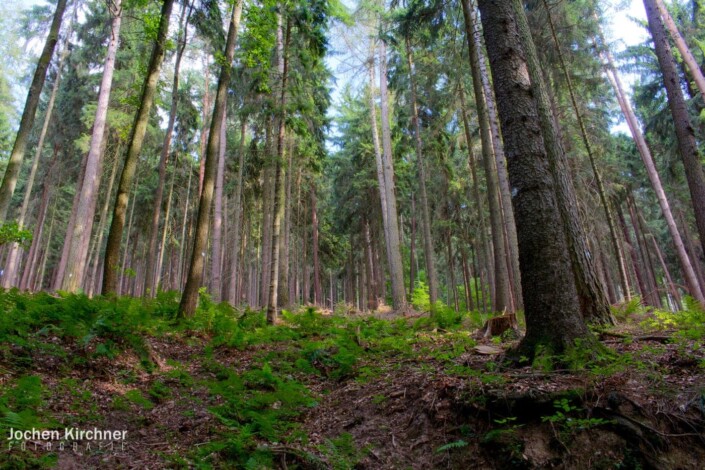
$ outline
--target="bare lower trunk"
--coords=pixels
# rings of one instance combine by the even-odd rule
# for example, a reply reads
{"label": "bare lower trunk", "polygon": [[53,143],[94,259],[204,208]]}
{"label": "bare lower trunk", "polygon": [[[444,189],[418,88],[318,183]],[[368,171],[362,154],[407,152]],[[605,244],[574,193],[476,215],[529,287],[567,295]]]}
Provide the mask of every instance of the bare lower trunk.
{"label": "bare lower trunk", "polygon": [[[517,26],[525,47],[526,61],[531,84],[531,89],[535,97],[550,170],[555,181],[555,187],[573,272],[583,315],[590,322],[607,324],[614,322],[604,287],[599,281],[594,263],[594,255],[590,252],[578,214],[578,207],[574,188],[560,134],[560,129],[553,111],[536,50],[533,43],[528,21],[522,10],[521,15],[517,12]],[[519,2],[514,2],[514,7],[520,9]]]}
{"label": "bare lower trunk", "polygon": [[177,51],[175,61],[170,110],[159,162],[159,177],[154,199],[154,204],[148,242],[148,250],[146,255],[147,263],[147,268],[145,276],[145,292],[153,296],[156,292],[157,284],[156,278],[158,277],[155,270],[156,262],[156,254],[159,224],[161,216],[161,208],[164,188],[166,181],[166,173],[176,117],[178,102],[178,92],[180,76],[180,68],[187,40],[187,25],[192,9],[184,0],[179,23],[180,27],[177,40]]}
{"label": "bare lower trunk", "polygon": [[482,148],[482,156],[486,179],[487,195],[489,202],[490,221],[494,259],[494,284],[491,288],[493,292],[493,310],[502,311],[510,307],[510,287],[508,282],[509,276],[506,260],[507,255],[503,234],[503,217],[500,203],[492,135],[489,122],[486,97],[482,85],[482,74],[480,68],[480,59],[477,42],[475,40],[475,27],[474,14],[468,0],[463,0],[463,5],[470,62],[473,79],[473,88],[479,123]]}
{"label": "bare lower trunk", "polygon": [[685,250],[684,245],[671,211],[670,206],[654,163],[653,158],[639,126],[636,116],[626,95],[623,90],[610,53],[605,50],[604,55],[607,61],[606,74],[613,87],[621,109],[624,115],[645,167],[653,189],[655,193],[675,247],[680,264],[688,289],[692,296],[702,304],[705,301],[690,259]]}
{"label": "bare lower trunk", "polygon": [[391,142],[391,135],[387,83],[387,67],[386,44],[382,42],[379,50],[380,72],[381,118],[383,161],[383,168],[388,215],[387,219],[389,251],[388,262],[392,288],[392,296],[394,308],[402,311],[407,305],[403,274],[403,265],[401,257],[398,215],[395,191],[392,147]]}
{"label": "bare lower trunk", "polygon": [[[667,40],[665,28],[660,19],[657,5],[660,0],[644,0],[650,30],[653,37],[655,48],[668,98],[668,103],[673,119],[679,152],[685,169],[685,174],[689,189],[697,227],[702,248],[705,252],[705,173],[703,172],[702,155],[699,151],[695,136],[695,132],[682,91],[680,79],[670,45]],[[698,84],[703,86],[700,93],[705,93],[705,80],[700,72],[701,80]],[[705,298],[701,292],[700,298],[694,295],[705,306]],[[697,64],[693,64],[699,73]],[[705,98],[704,94],[701,99]]]}
{"label": "bare lower trunk", "polygon": [[591,337],[582,317],[567,245],[565,237],[555,235],[563,233],[563,222],[557,198],[556,183],[550,172],[547,153],[542,137],[538,107],[527,74],[527,63],[517,18],[524,15],[520,1],[479,0],[483,26],[494,82],[494,86],[504,139],[517,226],[523,295],[527,330],[517,352],[531,358],[541,345],[556,354],[572,346],[579,339],[589,344]]}
{"label": "bare lower trunk", "polygon": [[321,282],[321,277],[319,259],[319,244],[318,221],[315,186],[312,183],[310,190],[312,222],[312,248],[313,266],[314,304],[319,306],[323,304],[323,296]]}
{"label": "bare lower trunk", "polygon": [[97,202],[105,145],[105,131],[114,70],[118,45],[122,14],[121,2],[117,1],[113,13],[111,35],[106,56],[103,75],[98,100],[84,176],[78,200],[74,210],[76,214],[75,222],[72,232],[67,234],[70,238],[70,244],[67,260],[67,269],[61,282],[64,290],[75,293],[82,285],[87,267],[89,245]]}
{"label": "bare lower trunk", "polygon": [[226,141],[226,135],[227,113],[224,111],[220,128],[220,136],[218,160],[215,185],[215,198],[212,228],[212,255],[211,268],[210,289],[213,300],[220,302],[222,298],[222,273],[221,266],[223,219],[223,191],[225,167]]}
{"label": "bare lower trunk", "polygon": [[240,222],[243,213],[241,205],[243,189],[242,190],[245,159],[245,142],[247,126],[247,118],[242,116],[240,126],[240,140],[238,152],[239,159],[238,168],[237,185],[235,191],[233,234],[233,245],[232,243],[233,252],[231,260],[231,276],[229,284],[229,302],[234,305],[239,304],[240,300],[238,287],[240,283],[239,269],[240,236],[241,227]]}
{"label": "bare lower trunk", "polygon": [[555,46],[568,88],[574,112],[579,125],[581,135],[595,179],[599,197],[609,229],[611,244],[618,264],[621,285],[623,294],[627,301],[631,299],[629,284],[623,254],[618,239],[617,231],[607,195],[603,183],[601,174],[598,169],[591,142],[586,129],[582,115],[580,111],[574,91],[571,78],[561,50],[561,45],[558,40],[550,9],[546,0],[542,0],[546,12]]}
{"label": "bare lower trunk", "polygon": [[431,230],[431,222],[429,205],[426,188],[426,171],[422,148],[421,132],[418,114],[417,97],[415,77],[415,68],[413,58],[413,52],[408,38],[406,38],[406,56],[409,73],[411,93],[411,101],[410,103],[416,155],[418,185],[419,187],[419,202],[421,207],[422,217],[422,229],[424,245],[424,254],[429,290],[429,294],[432,312],[434,310],[437,299],[437,278],[435,264],[435,257],[433,247],[433,240]]}
{"label": "bare lower trunk", "polygon": [[204,259],[206,253],[209,218],[214,188],[216,168],[216,161],[219,149],[220,129],[225,111],[227,96],[227,89],[229,85],[237,35],[242,10],[243,0],[238,0],[232,9],[224,58],[220,73],[206,155],[203,189],[200,196],[193,253],[186,283],[179,308],[179,314],[191,316],[195,313],[198,299],[198,292],[202,282]]}
{"label": "bare lower trunk", "polygon": [[0,224],[5,222],[10,204],[17,182],[29,137],[33,124],[47,72],[58,38],[63,15],[67,4],[67,0],[58,0],[48,35],[38,61],[28,93],[19,127],[0,187]]}
{"label": "bare lower trunk", "polygon": [[169,21],[174,0],[165,0],[162,6],[158,32],[150,60],[147,75],[143,85],[140,103],[131,131],[127,151],[113,211],[113,215],[106,248],[102,293],[107,294],[115,292],[117,284],[117,279],[115,269],[117,265],[130,187],[134,179],[139,156],[142,148],[152,106],[155,96],[162,63],[165,54]]}

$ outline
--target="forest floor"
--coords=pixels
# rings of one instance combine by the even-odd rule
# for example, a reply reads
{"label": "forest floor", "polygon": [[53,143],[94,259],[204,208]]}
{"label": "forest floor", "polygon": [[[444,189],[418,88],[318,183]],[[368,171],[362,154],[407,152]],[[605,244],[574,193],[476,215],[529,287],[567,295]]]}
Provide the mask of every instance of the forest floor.
{"label": "forest floor", "polygon": [[[154,300],[130,299],[106,300],[72,296],[27,295],[0,290],[0,468],[335,468],[435,468],[702,468],[705,457],[705,352],[701,346],[705,333],[705,313],[694,309],[676,314],[642,309],[633,303],[614,310],[621,322],[615,327],[597,332],[605,349],[596,354],[582,354],[579,349],[561,358],[540,355],[530,364],[509,367],[502,354],[517,341],[511,338],[478,339],[473,335],[484,319],[478,314],[457,315],[444,309],[433,317],[418,314],[389,320],[346,312],[324,315],[311,308],[284,314],[280,326],[266,326],[261,312],[240,312],[205,301],[194,319],[175,321],[176,295],[165,294]],[[63,436],[64,428],[128,431],[124,440],[89,441]],[[59,430],[61,438],[8,439],[10,430]]]}

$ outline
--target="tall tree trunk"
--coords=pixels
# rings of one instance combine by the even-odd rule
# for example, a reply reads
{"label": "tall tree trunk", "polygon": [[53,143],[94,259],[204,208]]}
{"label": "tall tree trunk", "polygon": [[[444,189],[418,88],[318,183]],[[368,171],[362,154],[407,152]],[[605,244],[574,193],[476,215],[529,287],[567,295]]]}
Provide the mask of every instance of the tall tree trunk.
{"label": "tall tree trunk", "polygon": [[240,234],[241,229],[240,222],[243,213],[242,206],[243,180],[245,157],[245,142],[247,126],[247,117],[243,116],[240,123],[240,140],[238,152],[239,161],[238,166],[237,184],[235,192],[233,234],[233,254],[231,260],[231,275],[229,285],[229,300],[232,305],[240,304],[239,288],[240,280],[239,272]]}
{"label": "tall tree trunk", "polygon": [[511,306],[510,297],[509,275],[506,260],[507,255],[503,234],[503,216],[500,202],[492,137],[489,121],[486,96],[482,86],[482,74],[480,68],[480,59],[477,42],[474,40],[475,32],[474,12],[471,7],[468,0],[462,0],[464,12],[467,38],[474,91],[481,137],[483,163],[485,172],[490,215],[490,220],[494,258],[494,279],[495,283],[492,287],[493,309],[497,311],[503,311]]}
{"label": "tall tree trunk", "polygon": [[261,253],[260,260],[261,261],[259,306],[266,306],[268,301],[268,293],[269,279],[271,275],[271,262],[272,226],[275,191],[276,161],[274,157],[273,145],[273,119],[269,117],[266,132],[265,145],[266,159],[264,171],[262,193],[263,191],[262,202],[261,242]]}
{"label": "tall tree trunk", "polygon": [[287,170],[286,174],[285,195],[283,199],[284,209],[282,232],[280,238],[279,286],[278,304],[283,307],[288,305],[290,301],[289,292],[290,253],[291,211],[291,199],[293,172],[293,149],[290,143],[288,154]]}
{"label": "tall tree trunk", "polygon": [[[497,112],[495,98],[490,81],[490,74],[487,70],[481,31],[475,31],[474,36],[477,46],[479,73],[484,93],[490,130],[492,139],[492,144],[496,165],[498,189],[502,213],[503,229],[506,245],[508,272],[510,283],[510,292],[512,296],[509,300],[513,302],[513,307],[519,309],[523,308],[522,302],[517,233],[507,169],[506,161]],[[477,25],[477,21],[472,22]]]}
{"label": "tall tree trunk", "polygon": [[33,237],[29,252],[27,261],[23,271],[22,278],[19,286],[21,290],[31,289],[32,284],[30,278],[36,274],[36,263],[39,259],[38,254],[41,244],[41,240],[44,229],[44,224],[49,205],[49,201],[54,182],[54,173],[58,160],[59,146],[55,144],[52,158],[49,164],[47,173],[44,179],[40,205],[33,233]]}
{"label": "tall tree trunk", "polygon": [[210,287],[212,298],[217,302],[222,301],[222,265],[220,261],[222,252],[223,212],[223,191],[225,167],[226,141],[227,110],[224,110],[220,130],[219,148],[217,168],[215,182],[215,196],[212,227],[212,253]]}
{"label": "tall tree trunk", "polygon": [[207,245],[208,225],[214,188],[216,164],[219,148],[220,128],[225,110],[227,97],[227,90],[230,80],[233,59],[242,9],[243,0],[237,0],[232,10],[224,56],[225,59],[221,68],[211,125],[205,162],[205,174],[203,188],[200,198],[193,252],[187,279],[179,308],[179,314],[191,316],[195,313],[198,299],[198,291],[201,286],[203,273],[204,256]]}
{"label": "tall tree trunk", "polygon": [[[62,68],[69,51],[69,42],[72,30],[73,20],[69,24],[61,48],[61,52],[59,61],[56,67],[56,75],[45,113],[44,120],[26,184],[24,197],[17,222],[20,229],[24,226],[26,217],[30,202],[35,179],[43,149],[46,136],[53,112],[55,102],[61,79]],[[10,249],[3,276],[3,283],[6,288],[16,282],[22,250],[19,244],[13,243]]]}
{"label": "tall tree trunk", "polygon": [[200,198],[202,192],[205,170],[205,166],[207,147],[209,137],[210,123],[209,118],[212,113],[211,107],[210,86],[210,78],[208,56],[207,52],[204,58],[204,90],[202,115],[203,127],[201,131],[200,144],[199,174],[198,185],[198,197]]}
{"label": "tall tree trunk", "polygon": [[[638,121],[629,101],[624,92],[611,55],[608,50],[604,50],[603,55],[607,63],[605,69],[606,74],[614,89],[618,101],[647,172],[650,182],[655,193],[675,247],[682,271],[690,293],[700,304],[705,304],[705,300],[690,259],[686,251],[680,234],[678,230],[667,198],[650,151],[645,139],[640,129]],[[601,38],[603,44],[605,44],[604,38]]]}
{"label": "tall tree trunk", "polygon": [[577,102],[570,75],[563,55],[547,0],[543,0],[544,9],[545,9],[555,47],[568,88],[569,93],[574,112],[579,126],[581,137],[587,153],[596,184],[600,201],[604,211],[609,230],[611,243],[618,265],[621,285],[623,294],[628,302],[631,298],[629,284],[624,260],[624,256],[620,248],[616,227],[604,186],[601,174],[598,168],[590,139],[588,135],[584,121]]}
{"label": "tall tree trunk", "polygon": [[[698,148],[695,136],[695,130],[691,122],[686,103],[682,91],[679,77],[664,26],[660,19],[656,0],[644,0],[650,30],[653,37],[656,53],[660,66],[668,98],[668,103],[672,114],[679,151],[685,170],[685,174],[690,193],[701,245],[705,252],[705,175],[703,171],[702,158]],[[700,92],[705,93],[705,82]]]}
{"label": "tall tree trunk", "polygon": [[5,222],[10,204],[17,182],[30,133],[32,128],[48,68],[56,45],[58,41],[62,19],[68,0],[58,0],[49,32],[37,64],[28,93],[19,127],[0,188],[0,224]]}
{"label": "tall tree trunk", "polygon": [[67,259],[67,268],[62,281],[62,289],[73,293],[82,286],[88,264],[89,246],[96,208],[106,141],[105,130],[110,96],[121,22],[122,10],[118,0],[113,13],[113,19],[110,38],[104,68],[88,155],[86,161],[85,171],[77,204],[74,209],[75,215],[75,221],[72,232],[67,234],[70,238]]}
{"label": "tall tree trunk", "polygon": [[480,0],[479,3],[504,139],[517,226],[521,272],[521,278],[527,330],[516,352],[532,358],[540,344],[557,354],[574,345],[576,339],[590,342],[592,337],[583,320],[565,237],[555,235],[563,233],[563,224],[557,199],[556,183],[550,172],[547,153],[542,137],[538,108],[527,72],[526,57],[516,16],[524,16],[520,1]]}
{"label": "tall tree trunk", "polygon": [[[159,288],[161,283],[163,264],[165,256],[166,244],[167,237],[169,230],[169,222],[172,204],[173,192],[176,172],[174,171],[172,174],[170,187],[167,199],[167,205],[164,218],[164,223],[158,256],[157,266],[155,280],[155,290]],[[166,288],[162,287],[164,290],[168,290]],[[147,261],[148,258],[144,257]]]}
{"label": "tall tree trunk", "polygon": [[417,96],[413,53],[408,36],[405,40],[406,46],[406,58],[409,71],[411,98],[410,106],[411,110],[412,123],[414,130],[414,139],[416,155],[418,187],[419,187],[419,202],[421,207],[422,217],[422,229],[424,244],[424,256],[429,289],[430,302],[432,311],[434,310],[438,294],[437,277],[435,265],[435,260],[433,240],[431,230],[431,221],[429,205],[426,188],[426,174],[421,135],[421,131],[418,114]]}
{"label": "tall tree trunk", "polygon": [[311,204],[312,224],[312,249],[313,267],[314,305],[323,306],[323,296],[321,282],[321,276],[319,260],[319,240],[318,225],[317,204],[315,188],[314,184],[312,182],[310,189]]}
{"label": "tall tree trunk", "polygon": [[521,2],[515,0],[513,5],[517,10],[516,16],[518,31],[525,46],[524,50],[532,91],[535,97],[550,170],[553,176],[557,193],[557,200],[561,215],[582,313],[588,321],[603,324],[614,323],[604,287],[599,281],[594,263],[594,257],[588,247],[577,211],[578,207],[574,189],[560,135],[560,129],[555,117],[544,81],[541,67],[526,17]]}
{"label": "tall tree trunk", "polygon": [[183,284],[185,264],[187,239],[187,223],[189,210],[191,190],[191,183],[193,172],[190,160],[189,162],[190,157],[186,157],[185,160],[188,177],[186,197],[184,199],[183,217],[181,227],[180,247],[179,254],[176,288],[180,290]]}
{"label": "tall tree trunk", "polygon": [[[686,65],[700,93],[701,99],[705,101],[705,77],[701,69],[685,41],[681,35],[673,19],[669,13],[662,0],[645,0],[650,2],[647,8],[647,15],[651,15],[648,10],[652,9],[652,14],[656,14],[654,10],[657,9],[664,24],[668,30]],[[652,17],[648,16],[650,23]],[[652,18],[656,19],[659,18],[655,16]]]}
{"label": "tall tree trunk", "polygon": [[647,241],[646,234],[646,227],[639,215],[639,211],[632,196],[629,194],[627,202],[629,208],[631,221],[635,231],[635,236],[640,246],[644,269],[649,287],[649,295],[646,297],[650,299],[650,305],[660,308],[662,306],[661,299],[658,289],[658,283],[651,253],[651,249]]}
{"label": "tall tree trunk", "polygon": [[[93,251],[93,265],[92,272],[88,279],[89,286],[88,291],[91,296],[99,287],[96,281],[98,273],[98,268],[100,264],[100,254],[102,251],[102,244],[107,223],[108,212],[113,188],[119,164],[119,160],[121,153],[121,146],[119,143],[115,155],[115,159],[110,176],[107,190],[105,193],[105,199],[101,211],[99,225]],[[91,265],[90,261],[87,266]]]}
{"label": "tall tree trunk", "polygon": [[134,177],[139,157],[142,147],[157,86],[163,59],[165,54],[169,20],[174,0],[164,0],[162,7],[158,31],[156,40],[149,63],[147,75],[144,82],[140,104],[132,128],[129,140],[129,145],[125,159],[114,207],[112,220],[107,243],[105,259],[102,293],[106,294],[116,292],[117,279],[115,270],[118,260],[120,244],[125,221],[125,216],[130,187]]}
{"label": "tall tree trunk", "polygon": [[479,190],[479,183],[475,163],[475,157],[472,148],[472,142],[469,121],[467,114],[467,107],[464,88],[459,85],[459,93],[461,108],[461,114],[463,122],[463,126],[468,154],[468,164],[471,174],[473,195],[478,213],[480,249],[478,255],[480,262],[490,276],[489,282],[492,292],[494,284],[492,261],[492,248],[487,238],[487,229],[484,214],[482,201]]}
{"label": "tall tree trunk", "polygon": [[[126,279],[127,275],[128,261],[130,234],[132,230],[134,211],[136,205],[136,201],[134,201],[130,208],[130,214],[128,220],[127,229],[125,235],[126,244],[125,245],[121,264],[116,271],[116,276],[119,269],[120,275],[119,290],[116,291],[117,294],[122,295],[126,294]],[[139,178],[136,178],[133,191],[136,197],[138,186]],[[138,237],[135,237],[134,247],[136,248]]]}
{"label": "tall tree trunk", "polygon": [[387,87],[387,67],[386,44],[382,42],[379,50],[380,72],[381,118],[383,161],[383,168],[388,215],[387,220],[389,237],[387,241],[389,248],[388,262],[392,288],[392,296],[394,308],[402,311],[407,305],[403,274],[403,265],[401,257],[397,206],[395,190],[389,109],[389,99]]}
{"label": "tall tree trunk", "polygon": [[394,256],[392,252],[394,244],[390,234],[390,212],[388,206],[388,199],[389,193],[385,173],[385,158],[380,141],[377,119],[377,113],[375,99],[375,49],[373,44],[370,51],[369,68],[369,104],[370,118],[375,159],[378,185],[382,215],[382,221],[385,240],[385,246],[387,259],[391,261],[392,257]]}
{"label": "tall tree trunk", "polygon": [[637,250],[635,249],[621,208],[619,204],[615,204],[616,208],[617,216],[619,222],[622,230],[624,240],[628,247],[626,247],[630,257],[634,271],[634,275],[636,278],[639,295],[641,296],[642,300],[647,300],[648,289],[647,289],[637,254]]}
{"label": "tall tree trunk", "polygon": [[178,92],[180,77],[180,68],[187,41],[188,30],[187,28],[192,9],[191,1],[184,1],[179,22],[179,29],[171,94],[172,92],[169,116],[161,151],[158,170],[159,174],[157,188],[155,193],[151,224],[148,235],[148,250],[146,255],[147,267],[145,278],[145,292],[152,296],[156,293],[157,283],[156,279],[158,276],[155,269],[156,265],[156,252],[163,194],[166,181],[166,172],[176,118],[178,103]]}
{"label": "tall tree trunk", "polygon": [[278,14],[278,21],[279,25],[277,38],[278,60],[278,70],[281,76],[278,124],[277,151],[273,208],[271,258],[271,267],[267,307],[267,322],[274,325],[278,315],[279,274],[281,226],[284,214],[285,194],[285,176],[286,172],[285,163],[286,111],[286,92],[288,68],[288,49],[290,38],[290,20],[287,19],[285,33],[284,30],[282,14]]}
{"label": "tall tree trunk", "polygon": [[416,219],[415,196],[413,192],[411,195],[411,221],[410,244],[410,274],[409,293],[409,297],[412,297],[415,287],[416,279],[415,260],[415,256],[416,230]]}

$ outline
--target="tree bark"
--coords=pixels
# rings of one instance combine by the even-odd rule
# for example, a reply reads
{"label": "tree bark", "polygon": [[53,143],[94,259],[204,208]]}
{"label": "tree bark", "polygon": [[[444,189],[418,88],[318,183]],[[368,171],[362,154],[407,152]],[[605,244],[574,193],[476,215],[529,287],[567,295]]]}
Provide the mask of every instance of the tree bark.
{"label": "tree bark", "polygon": [[513,6],[517,10],[516,15],[518,31],[525,46],[524,50],[533,94],[536,101],[544,143],[547,153],[549,168],[554,178],[557,192],[557,200],[561,215],[582,313],[588,322],[607,324],[614,323],[604,287],[599,281],[594,264],[594,258],[588,247],[577,211],[578,207],[574,189],[560,135],[560,129],[553,112],[547,89],[527,19],[520,1],[514,1]]}
{"label": "tree bark", "polygon": [[191,261],[186,283],[179,308],[180,315],[192,316],[195,312],[198,299],[198,292],[202,282],[204,260],[207,246],[208,226],[214,187],[216,164],[219,148],[220,128],[225,111],[227,96],[227,89],[229,85],[239,24],[242,12],[243,0],[238,0],[233,7],[224,54],[225,59],[221,68],[212,118],[206,155],[203,189],[200,196],[194,244]]}
{"label": "tree bark", "polygon": [[585,124],[577,102],[570,75],[558,39],[555,27],[547,0],[543,0],[544,9],[545,9],[554,43],[565,79],[567,84],[570,97],[573,108],[579,127],[581,136],[595,180],[600,200],[605,216],[608,225],[612,247],[616,258],[619,271],[621,287],[624,295],[628,302],[631,298],[629,284],[624,260],[624,256],[621,249],[614,220],[604,186],[601,173],[598,169],[594,153],[590,139],[587,132]]}
{"label": "tree bark", "polygon": [[323,306],[323,296],[321,282],[321,276],[319,260],[319,240],[317,206],[316,194],[314,184],[311,184],[310,192],[311,202],[312,226],[312,249],[313,267],[314,305]]}
{"label": "tree bark", "polygon": [[[51,119],[58,90],[61,80],[61,74],[64,62],[68,54],[68,47],[72,29],[73,20],[67,29],[66,35],[62,45],[60,57],[56,69],[56,75],[46,110],[44,119],[25,189],[25,192],[17,223],[20,228],[24,226],[27,213],[30,202],[35,179],[43,149],[46,136]],[[10,248],[10,251],[5,266],[5,271],[2,277],[4,287],[8,288],[11,285],[16,282],[22,250],[19,244],[13,243]]]}
{"label": "tree bark", "polygon": [[212,227],[212,241],[211,245],[212,251],[211,265],[210,290],[211,295],[214,301],[219,302],[222,300],[222,272],[221,265],[223,221],[223,191],[225,167],[226,141],[227,109],[223,113],[220,129],[219,148],[217,168],[215,182],[215,196]]}
{"label": "tree bark", "polygon": [[538,108],[529,78],[524,46],[516,17],[525,15],[519,0],[480,0],[479,3],[504,139],[517,226],[522,286],[527,332],[515,352],[532,358],[539,346],[543,346],[553,353],[558,353],[575,345],[576,339],[589,343],[594,341],[582,317],[566,239],[563,235],[563,224],[557,199],[556,183],[550,172],[547,152],[543,142]]}
{"label": "tree bark", "polygon": [[506,262],[507,254],[503,234],[503,217],[499,194],[492,136],[487,108],[487,100],[482,84],[482,74],[480,68],[480,58],[475,33],[474,13],[468,0],[462,1],[465,18],[466,32],[476,105],[480,130],[482,149],[482,156],[486,179],[487,195],[489,201],[490,221],[494,259],[494,283],[492,287],[493,311],[504,311],[511,306],[510,296],[509,275]]}
{"label": "tree bark", "polygon": [[[639,123],[628,99],[624,92],[611,55],[608,50],[604,50],[603,55],[607,63],[605,69],[606,74],[614,89],[619,104],[646,169],[648,176],[655,193],[675,247],[683,274],[690,293],[700,304],[705,304],[705,298],[701,290],[694,270],[691,261],[686,252],[682,239],[678,230],[667,198],[650,151],[645,139],[639,127]],[[606,42],[601,37],[603,45]]]}
{"label": "tree bark", "polygon": [[705,77],[701,69],[687,44],[681,35],[673,19],[667,9],[662,0],[651,0],[650,8],[656,7],[665,27],[667,28],[687,67],[692,76],[695,83],[700,93],[702,100],[705,100]]}
{"label": "tree bark", "polygon": [[179,23],[180,27],[177,40],[177,49],[174,68],[174,75],[172,85],[172,92],[170,109],[168,121],[160,156],[158,171],[159,177],[154,199],[154,204],[150,229],[148,237],[148,250],[146,255],[147,267],[145,278],[145,292],[153,297],[156,292],[157,285],[156,262],[156,252],[163,194],[166,181],[166,172],[176,118],[178,102],[178,92],[180,77],[180,68],[187,41],[187,28],[192,9],[191,3],[184,0]]}
{"label": "tree bark", "polygon": [[382,42],[379,50],[380,72],[381,118],[383,161],[383,168],[388,215],[387,220],[389,237],[387,241],[389,245],[388,263],[391,280],[393,305],[396,310],[403,310],[407,304],[403,274],[403,265],[401,257],[397,206],[395,190],[389,109],[389,98],[387,88],[387,67],[386,44]]}
{"label": "tree bark", "polygon": [[[277,148],[274,195],[272,230],[271,259],[271,274],[269,280],[269,289],[267,307],[267,322],[272,325],[276,322],[278,315],[279,273],[281,225],[284,214],[285,194],[284,190],[286,169],[285,164],[286,111],[286,94],[288,67],[288,60],[287,56],[290,37],[290,20],[287,19],[285,37],[279,40],[279,71],[281,75],[281,91],[279,105]],[[279,32],[283,34],[283,20],[280,13],[279,18]]]}
{"label": "tree bark", "polygon": [[416,155],[417,175],[419,191],[419,202],[421,207],[422,217],[422,229],[424,245],[424,255],[431,307],[431,311],[434,311],[438,293],[438,285],[435,263],[434,247],[431,229],[431,221],[429,205],[426,188],[426,173],[418,112],[415,70],[413,54],[408,36],[405,40],[406,46],[406,58],[409,69],[411,100],[410,104],[415,147]]}
{"label": "tree bark", "polygon": [[[492,263],[492,248],[487,238],[487,228],[483,209],[484,205],[480,196],[479,187],[479,182],[475,165],[475,156],[472,147],[472,142],[469,121],[467,114],[467,107],[464,88],[460,85],[459,92],[461,107],[461,112],[466,143],[468,154],[468,165],[471,175],[473,196],[478,213],[479,229],[479,240],[480,248],[478,256],[483,267],[491,277],[489,281],[490,286],[494,286],[493,270]],[[477,276],[481,277],[478,271]]]}
{"label": "tree bark", "polygon": [[34,121],[36,112],[45,80],[47,71],[56,45],[58,41],[62,19],[68,0],[58,0],[49,32],[37,64],[28,93],[19,127],[0,187],[0,224],[5,223],[10,204],[17,182],[29,137]]}
{"label": "tree bark", "polygon": [[242,190],[245,159],[245,142],[247,126],[247,117],[242,116],[240,124],[240,140],[238,152],[239,160],[238,167],[237,184],[235,192],[233,232],[233,254],[231,260],[231,276],[229,284],[229,300],[232,305],[236,305],[240,302],[239,289],[240,278],[238,270],[239,269],[240,235],[241,228],[240,223],[243,211],[241,205],[243,189]]}
{"label": "tree bark", "polygon": [[[660,19],[656,0],[644,0],[649,26],[654,42],[655,48],[668,98],[668,103],[672,114],[679,151],[685,170],[685,174],[690,193],[701,245],[705,252],[705,175],[703,171],[702,158],[698,148],[695,136],[695,130],[690,120],[686,103],[684,99],[676,66],[664,26]],[[705,98],[705,82],[701,91]]]}
{"label": "tree bark", "polygon": [[162,7],[157,37],[151,56],[147,74],[143,86],[140,104],[131,130],[128,147],[116,197],[111,225],[107,242],[104,270],[102,291],[103,295],[116,292],[117,282],[116,270],[130,188],[134,178],[139,156],[141,151],[158,82],[162,63],[166,49],[166,42],[170,16],[174,0],[164,0]]}

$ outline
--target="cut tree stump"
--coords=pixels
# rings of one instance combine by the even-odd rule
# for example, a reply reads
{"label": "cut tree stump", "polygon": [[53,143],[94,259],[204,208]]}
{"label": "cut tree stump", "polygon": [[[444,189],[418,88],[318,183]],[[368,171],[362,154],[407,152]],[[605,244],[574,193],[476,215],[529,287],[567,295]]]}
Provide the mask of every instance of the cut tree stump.
{"label": "cut tree stump", "polygon": [[500,336],[508,330],[512,330],[518,334],[519,332],[518,323],[515,314],[512,313],[488,319],[485,323],[482,328],[480,328],[476,334],[476,337],[481,338],[490,338],[494,336]]}

